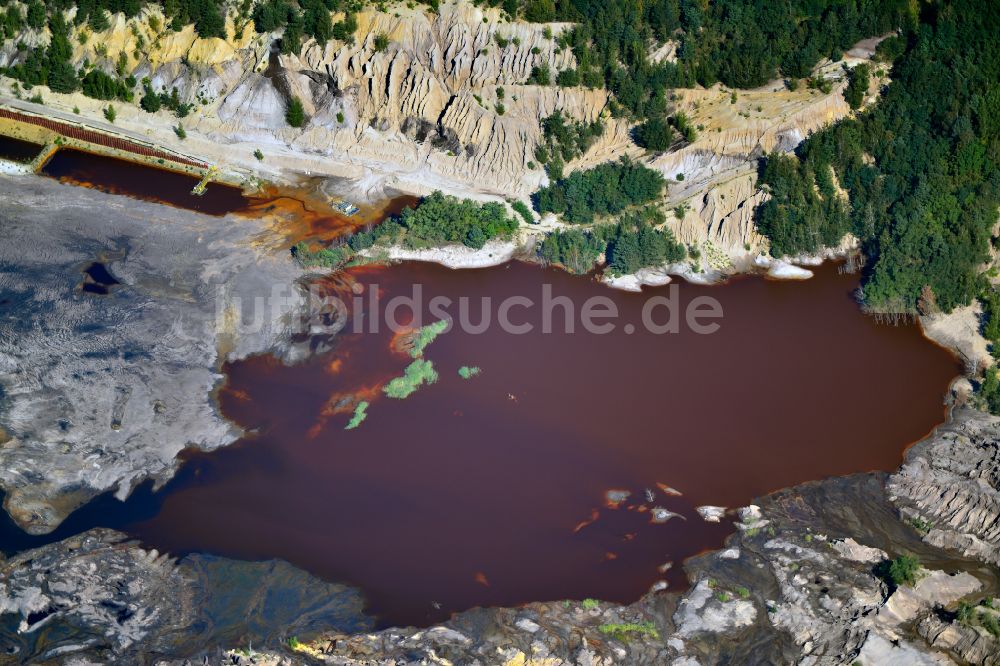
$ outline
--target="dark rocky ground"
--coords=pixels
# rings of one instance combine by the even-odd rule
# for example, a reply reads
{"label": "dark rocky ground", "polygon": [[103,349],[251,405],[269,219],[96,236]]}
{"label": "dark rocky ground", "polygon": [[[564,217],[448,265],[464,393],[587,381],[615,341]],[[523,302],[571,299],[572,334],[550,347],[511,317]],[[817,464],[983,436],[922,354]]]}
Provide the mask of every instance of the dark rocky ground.
{"label": "dark rocky ground", "polygon": [[103,663],[152,663],[159,659],[200,655],[210,645],[254,646],[280,643],[286,632],[310,633],[335,627],[349,632],[369,630],[373,622],[361,614],[362,597],[352,588],[323,582],[281,561],[239,562],[206,555],[189,555],[178,562],[145,549],[110,530],[96,529],[48,547],[27,551],[0,564],[0,646],[0,663],[41,663],[83,657]]}

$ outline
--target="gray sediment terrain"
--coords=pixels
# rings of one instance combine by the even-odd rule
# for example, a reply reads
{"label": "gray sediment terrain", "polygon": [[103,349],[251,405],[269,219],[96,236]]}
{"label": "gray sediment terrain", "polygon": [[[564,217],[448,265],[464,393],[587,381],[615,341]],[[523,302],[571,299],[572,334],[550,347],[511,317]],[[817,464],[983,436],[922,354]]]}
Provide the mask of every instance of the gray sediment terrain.
{"label": "gray sediment terrain", "polygon": [[[174,473],[178,453],[187,446],[209,451],[233,441],[239,433],[217,413],[211,399],[223,360],[271,349],[297,320],[292,314],[303,299],[293,287],[300,270],[287,253],[259,250],[267,220],[206,216],[30,176],[0,179],[0,304],[0,485],[6,494],[4,507],[21,527],[34,534],[49,532],[73,510],[99,494],[112,490],[122,498],[146,478],[162,483]],[[100,261],[117,281],[105,296],[82,291],[85,268]]]}

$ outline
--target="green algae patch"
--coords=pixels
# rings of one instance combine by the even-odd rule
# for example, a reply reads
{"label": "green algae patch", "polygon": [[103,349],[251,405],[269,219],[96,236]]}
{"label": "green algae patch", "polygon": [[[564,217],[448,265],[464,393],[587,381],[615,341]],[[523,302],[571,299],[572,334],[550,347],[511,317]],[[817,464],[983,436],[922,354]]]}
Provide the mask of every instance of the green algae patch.
{"label": "green algae patch", "polygon": [[424,349],[436,339],[448,327],[448,321],[443,320],[438,321],[420,328],[416,333],[413,339],[413,345],[410,351],[410,356],[416,359],[422,358]]}
{"label": "green algae patch", "polygon": [[356,407],[353,415],[349,422],[345,427],[345,430],[349,430],[357,428],[365,419],[367,415],[366,411],[370,403],[366,401],[360,401]]}
{"label": "green algae patch", "polygon": [[422,385],[435,383],[438,379],[438,375],[431,361],[423,359],[417,359],[406,368],[403,376],[392,379],[382,390],[390,398],[403,399],[409,396]]}
{"label": "green algae patch", "polygon": [[481,369],[476,366],[463,366],[459,368],[458,373],[460,377],[467,380],[472,378],[481,374]]}

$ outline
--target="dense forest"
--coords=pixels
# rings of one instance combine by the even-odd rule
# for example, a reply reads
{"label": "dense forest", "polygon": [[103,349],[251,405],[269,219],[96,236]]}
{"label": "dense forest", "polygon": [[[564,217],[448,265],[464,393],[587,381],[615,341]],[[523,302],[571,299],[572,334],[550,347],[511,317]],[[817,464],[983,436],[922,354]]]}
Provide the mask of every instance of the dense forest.
{"label": "dense forest", "polygon": [[561,265],[574,273],[585,273],[592,269],[600,254],[604,252],[608,268],[612,273],[621,275],[633,273],[642,268],[676,263],[685,259],[687,254],[683,245],[678,243],[669,229],[655,229],[665,221],[663,213],[653,206],[627,211],[616,223],[599,225],[586,230],[576,229],[555,232],[547,236],[539,246],[539,256],[544,262]]}
{"label": "dense forest", "polygon": [[571,223],[584,224],[593,222],[595,217],[620,213],[629,206],[651,202],[659,197],[665,185],[665,180],[660,172],[650,169],[623,156],[620,161],[606,163],[585,171],[576,171],[563,178],[556,180],[533,195],[533,200],[537,211],[542,214],[552,212],[562,216]]}
{"label": "dense forest", "polygon": [[495,238],[510,238],[518,228],[518,221],[508,216],[504,205],[496,202],[480,203],[443,194],[439,191],[435,191],[420,202],[415,208],[407,207],[400,214],[366,232],[355,234],[349,241],[350,247],[355,250],[365,249],[374,245],[400,243],[411,248],[424,248],[452,244],[462,244],[477,249],[482,248],[488,240]]}
{"label": "dense forest", "polygon": [[[899,53],[892,68],[892,82],[874,107],[810,136],[799,148],[795,158],[771,156],[762,168],[761,181],[774,196],[757,210],[759,228],[770,238],[774,254],[808,252],[835,241],[848,230],[860,238],[867,264],[863,290],[865,301],[872,309],[908,312],[934,308],[947,310],[976,298],[985,286],[980,267],[986,260],[1000,201],[1000,51],[997,47],[1000,15],[987,0],[956,0],[925,5],[919,22],[887,45],[888,51]],[[851,205],[838,201],[832,173],[846,191]]]}
{"label": "dense forest", "polygon": [[[719,81],[734,87],[756,87],[778,76],[804,78],[821,58],[838,56],[858,39],[885,33],[914,22],[908,0],[789,0],[779,3],[766,0],[647,0],[486,0],[480,3],[502,7],[509,16],[536,22],[567,21],[578,25],[558,36],[559,47],[573,50],[578,67],[558,72],[538,71],[532,81],[570,86],[605,87],[615,93],[614,111],[640,119],[665,117],[669,109],[665,89],[696,84],[711,85]],[[217,0],[158,0],[172,30],[191,23],[202,37],[224,37],[227,5],[237,27],[252,20],[258,32],[284,31],[280,44],[284,52],[297,51],[304,39],[311,37],[323,44],[330,39],[349,40],[358,26],[353,13],[368,3],[358,0],[243,0],[232,4]],[[88,23],[97,31],[107,28],[109,11],[134,16],[148,0],[31,0],[25,14],[11,7],[1,17],[6,38],[14,37],[25,23],[36,28],[43,27],[46,13],[77,6],[76,23]],[[670,39],[678,40],[677,61],[651,62],[647,47]],[[342,10],[346,16],[334,24],[330,14]],[[436,10],[436,0],[423,3]],[[645,129],[659,129],[664,126],[655,124]]]}
{"label": "dense forest", "polygon": [[[862,38],[883,34],[913,23],[912,4],[907,0],[715,0],[708,2],[694,0],[494,0],[489,3],[504,7],[508,12],[536,22],[567,21],[578,25],[559,36],[560,47],[572,49],[578,65],[575,71],[548,73],[559,84],[606,88],[615,94],[614,111],[640,119],[666,117],[669,103],[664,90],[676,87],[709,86],[719,82],[735,88],[754,88],[778,77],[805,78],[822,58],[838,59],[844,51]],[[648,46],[672,39],[679,42],[676,61],[651,62]],[[665,129],[662,123],[646,129]]]}
{"label": "dense forest", "polygon": [[[984,289],[978,268],[985,259],[997,208],[1000,123],[1000,51],[995,48],[1000,18],[988,0],[937,1],[916,5],[905,0],[790,0],[780,3],[763,0],[487,0],[513,16],[532,21],[572,21],[576,26],[556,36],[559,47],[572,50],[579,66],[571,73],[551,72],[551,80],[569,85],[606,86],[614,93],[615,111],[639,120],[636,137],[644,146],[663,150],[678,135],[691,135],[679,115],[669,118],[668,88],[721,81],[729,86],[756,86],[776,76],[803,77],[820,58],[837,56],[857,39],[900,29],[900,34],[883,42],[879,50],[892,65],[892,79],[879,104],[810,137],[792,158],[775,156],[763,162],[760,182],[772,192],[772,199],[758,210],[758,224],[777,254],[811,251],[851,231],[861,239],[868,262],[864,286],[865,301],[873,308],[916,309],[922,294],[944,310],[969,301]],[[178,116],[187,111],[171,93],[139,87],[120,64],[114,73],[90,65],[76,71],[71,64],[70,26],[60,10],[77,6],[74,22],[102,29],[111,11],[134,15],[144,6],[142,0],[31,0],[26,6],[0,1],[0,24],[7,39],[27,28],[49,27],[52,37],[47,48],[30,49],[6,72],[29,87],[45,83],[58,93],[79,90],[98,99],[131,101],[139,95],[146,110],[177,107]],[[583,151],[602,130],[599,124],[574,123],[556,113],[543,122],[545,142],[537,158],[548,163],[553,182],[534,196],[538,212],[558,212],[571,222],[584,223],[654,199],[662,191],[662,180],[636,164],[618,163],[563,177],[560,164]],[[283,29],[285,49],[308,36],[322,40],[347,37],[355,30],[351,12],[364,3],[339,0],[245,0],[228,4],[234,19],[263,31]],[[172,30],[191,22],[202,36],[223,34],[227,4],[218,0],[158,0]],[[870,71],[853,71],[846,95],[852,106],[860,106]],[[672,39],[678,44],[676,61],[650,61],[648,47]],[[330,24],[333,9],[349,12],[339,24]]]}
{"label": "dense forest", "polygon": [[604,129],[602,121],[598,119],[592,122],[576,121],[562,114],[561,110],[557,110],[541,120],[543,142],[535,149],[535,159],[546,168],[551,179],[556,180],[562,177],[564,163],[570,161],[586,152],[603,133]]}
{"label": "dense forest", "polygon": [[397,244],[416,249],[453,244],[461,244],[479,250],[492,238],[511,238],[518,228],[517,221],[508,216],[503,204],[494,202],[482,203],[446,195],[438,190],[420,201],[416,207],[406,207],[401,213],[370,229],[353,234],[344,245],[329,247],[315,247],[311,242],[303,241],[291,248],[291,253],[302,266],[338,269],[348,264],[354,257],[354,253],[375,246],[387,246]]}

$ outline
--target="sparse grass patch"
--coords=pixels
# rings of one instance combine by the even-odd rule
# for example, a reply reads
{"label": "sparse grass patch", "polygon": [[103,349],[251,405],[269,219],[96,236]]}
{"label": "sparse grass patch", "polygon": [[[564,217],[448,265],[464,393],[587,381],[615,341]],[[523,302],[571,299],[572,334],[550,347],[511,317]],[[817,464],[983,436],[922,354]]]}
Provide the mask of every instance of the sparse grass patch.
{"label": "sparse grass patch", "polygon": [[647,636],[658,639],[659,635],[652,622],[644,622],[642,623],[620,623],[602,624],[598,628],[601,633],[608,635],[622,642],[627,642],[632,636]]}
{"label": "sparse grass patch", "polygon": [[[962,624],[972,627],[978,626],[996,638],[1000,638],[1000,615],[995,611],[993,600],[989,598],[985,598],[977,605],[964,601],[960,603],[956,613],[958,621]],[[983,607],[987,610],[978,610]]]}
{"label": "sparse grass patch", "polygon": [[909,524],[922,536],[927,535],[933,526],[932,524],[919,517],[914,517],[909,520]]}

